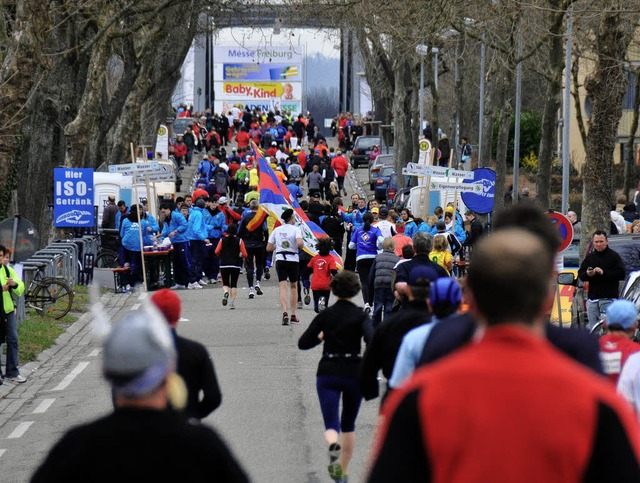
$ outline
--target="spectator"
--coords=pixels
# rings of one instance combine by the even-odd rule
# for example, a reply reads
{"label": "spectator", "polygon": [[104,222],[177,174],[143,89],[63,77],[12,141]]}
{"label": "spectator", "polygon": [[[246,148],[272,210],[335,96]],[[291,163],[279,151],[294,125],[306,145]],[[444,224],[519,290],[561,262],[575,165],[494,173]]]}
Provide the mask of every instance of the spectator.
{"label": "spectator", "polygon": [[2,295],[0,307],[0,345],[6,340],[6,348],[5,371],[3,377],[0,365],[0,386],[4,379],[17,383],[24,383],[27,379],[20,374],[18,367],[18,337],[16,313],[13,297],[19,297],[23,295],[25,288],[24,284],[15,271],[9,264],[11,252],[7,247],[0,245],[0,259],[2,259],[2,265],[0,268],[0,285],[2,288]]}
{"label": "spectator", "polygon": [[630,355],[640,351],[640,345],[632,339],[638,324],[637,320],[638,314],[635,304],[628,300],[616,300],[607,306],[606,313],[605,323],[608,333],[604,335],[599,339],[600,351],[600,356],[603,362],[603,368],[605,373],[613,382],[617,384],[620,373]]}
{"label": "spectator", "polygon": [[391,314],[395,299],[392,288],[394,273],[394,268],[401,258],[395,254],[395,240],[390,237],[385,237],[382,243],[382,253],[377,255],[370,270],[369,281],[367,289],[370,290],[369,300],[373,300],[373,327],[376,328],[382,320],[384,313],[384,319],[388,318]]}
{"label": "spectator", "polygon": [[116,217],[118,210],[118,208],[115,203],[115,195],[111,194],[108,197],[107,202],[104,208],[102,216],[101,228],[108,229],[116,229]]}

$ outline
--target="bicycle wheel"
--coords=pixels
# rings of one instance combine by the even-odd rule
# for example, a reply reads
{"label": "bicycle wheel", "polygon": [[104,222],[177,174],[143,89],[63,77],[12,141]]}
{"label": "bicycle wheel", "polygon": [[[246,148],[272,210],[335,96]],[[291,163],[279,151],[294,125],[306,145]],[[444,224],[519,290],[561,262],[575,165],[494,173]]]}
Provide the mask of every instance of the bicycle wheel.
{"label": "bicycle wheel", "polygon": [[99,253],[95,261],[95,267],[100,268],[116,268],[119,266],[118,253],[109,250],[105,250]]}
{"label": "bicycle wheel", "polygon": [[34,308],[39,315],[51,317],[55,319],[59,319],[65,316],[71,310],[73,299],[73,292],[66,282],[60,279],[47,278],[39,282],[33,296],[30,300],[30,306]]}

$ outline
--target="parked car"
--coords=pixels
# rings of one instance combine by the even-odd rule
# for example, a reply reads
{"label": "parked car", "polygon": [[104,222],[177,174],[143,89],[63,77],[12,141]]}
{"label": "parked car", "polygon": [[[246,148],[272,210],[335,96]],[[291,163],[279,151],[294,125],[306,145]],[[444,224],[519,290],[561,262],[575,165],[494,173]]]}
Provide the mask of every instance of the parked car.
{"label": "parked car", "polygon": [[403,209],[406,205],[410,198],[411,182],[410,178],[406,177],[406,185],[400,189],[398,186],[398,174],[394,172],[391,176],[387,186],[386,201],[387,206],[390,207],[395,206],[399,210]]}
{"label": "parked car", "polygon": [[382,201],[386,200],[387,196],[387,190],[391,176],[395,173],[395,168],[388,166],[382,168],[376,180],[374,187],[374,196],[376,200]]}
{"label": "parked car", "polygon": [[[626,277],[625,281],[621,283],[620,290],[620,297],[626,298],[631,287],[637,276],[633,273],[640,270],[640,236],[634,235],[613,235],[608,238],[608,246],[615,251],[621,256],[625,269]],[[558,283],[562,285],[573,285],[575,288],[571,308],[571,327],[587,327],[588,323],[588,319],[586,309],[586,303],[588,296],[588,282],[583,282],[570,272],[558,274]],[[640,297],[637,297],[636,303],[640,311]],[[640,293],[640,282],[636,290]],[[587,253],[591,251],[591,246],[587,249]],[[565,256],[565,266],[567,266],[567,259]],[[579,267],[579,262],[574,265]]]}
{"label": "parked car", "polygon": [[378,146],[382,150],[382,139],[378,136],[359,136],[356,140],[354,144],[351,156],[351,164],[354,169],[363,164],[369,165],[369,155],[374,146]]}
{"label": "parked car", "polygon": [[393,167],[393,155],[381,154],[376,159],[369,169],[369,185],[372,192],[375,188],[375,182],[378,177],[380,172],[383,167],[388,166]]}

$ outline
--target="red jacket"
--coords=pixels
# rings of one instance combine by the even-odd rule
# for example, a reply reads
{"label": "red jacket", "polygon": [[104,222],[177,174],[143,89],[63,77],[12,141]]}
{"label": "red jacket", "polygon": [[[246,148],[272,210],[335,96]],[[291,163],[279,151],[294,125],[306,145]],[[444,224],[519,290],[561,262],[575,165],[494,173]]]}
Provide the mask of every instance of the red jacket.
{"label": "red jacket", "polygon": [[623,335],[613,332],[603,336],[598,340],[600,347],[600,356],[605,374],[616,384],[623,366],[630,355],[636,352],[640,351],[640,345]]}
{"label": "red jacket", "polygon": [[181,158],[187,155],[188,149],[185,143],[183,142],[181,143],[176,143],[174,146],[174,153],[176,157]]}
{"label": "red jacket", "polygon": [[331,166],[336,172],[339,177],[345,177],[348,170],[349,165],[347,160],[344,156],[340,155],[334,157],[331,163]]}
{"label": "red jacket", "polygon": [[235,140],[236,140],[238,149],[239,148],[243,148],[248,146],[249,145],[250,137],[249,133],[248,133],[244,131],[240,131],[236,136]]}
{"label": "red jacket", "polygon": [[[637,419],[630,405],[616,394],[615,388],[606,380],[560,353],[541,337],[516,325],[487,328],[484,338],[428,366],[418,369],[410,379],[388,397],[382,412],[382,423],[377,439],[377,453],[367,483],[400,481],[404,483],[425,482],[536,482],[557,483],[587,481],[639,481],[640,436]],[[606,455],[615,455],[615,463]]]}

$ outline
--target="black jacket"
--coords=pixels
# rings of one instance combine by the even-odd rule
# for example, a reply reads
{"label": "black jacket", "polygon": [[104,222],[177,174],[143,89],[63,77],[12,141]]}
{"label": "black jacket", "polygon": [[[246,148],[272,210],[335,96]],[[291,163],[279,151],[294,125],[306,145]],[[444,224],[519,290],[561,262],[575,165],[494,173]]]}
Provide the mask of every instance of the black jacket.
{"label": "black jacket", "polygon": [[[178,355],[177,372],[185,382],[188,392],[187,405],[185,409],[185,415],[198,419],[203,419],[220,406],[222,397],[212,360],[206,348],[200,343],[179,336],[173,331],[176,348]],[[202,391],[202,399],[200,399],[200,391]]]}
{"label": "black jacket", "polygon": [[[580,280],[589,282],[589,288],[588,295],[589,299],[616,298],[619,296],[619,282],[625,278],[625,267],[619,254],[607,246],[603,251],[599,252],[594,249],[590,253],[586,255],[579,269],[578,274]],[[603,275],[596,275],[589,277],[586,272],[589,267],[594,268],[601,268],[603,271]]]}

